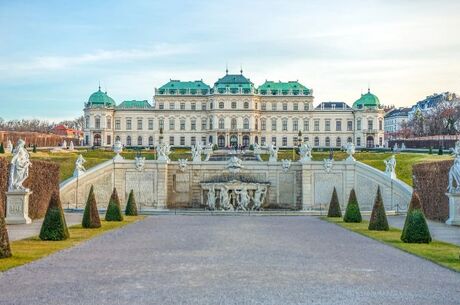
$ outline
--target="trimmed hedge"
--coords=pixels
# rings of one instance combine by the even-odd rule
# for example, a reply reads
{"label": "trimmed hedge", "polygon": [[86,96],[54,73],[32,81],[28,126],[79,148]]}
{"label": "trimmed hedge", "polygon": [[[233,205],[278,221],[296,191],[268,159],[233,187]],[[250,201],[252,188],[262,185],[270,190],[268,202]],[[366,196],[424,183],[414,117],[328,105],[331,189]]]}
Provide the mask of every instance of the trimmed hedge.
{"label": "trimmed hedge", "polygon": [[54,192],[51,196],[46,214],[41,229],[39,236],[40,239],[43,240],[55,241],[64,240],[69,238],[69,232],[66,223],[62,207],[59,196],[60,193]]}
{"label": "trimmed hedge", "polygon": [[348,202],[343,220],[344,220],[344,222],[354,223],[358,223],[362,222],[362,217],[360,212],[359,205],[356,195],[355,191],[353,188],[350,193]]}
{"label": "trimmed hedge", "polygon": [[0,211],[0,259],[9,257],[12,255],[11,251],[7,229],[3,211],[1,209]]}
{"label": "trimmed hedge", "polygon": [[373,208],[370,219],[368,228],[369,230],[384,231],[388,231],[389,227],[383,202],[380,189],[380,186],[378,186],[377,192]]}
{"label": "trimmed hedge", "polygon": [[0,161],[0,209],[3,213],[3,215],[6,215],[6,193],[8,186],[8,181],[9,163],[7,159],[1,156]]}
{"label": "trimmed hedge", "polygon": [[107,221],[122,221],[123,217],[121,211],[120,201],[117,193],[116,188],[114,188],[108,205],[105,217],[106,222]]}
{"label": "trimmed hedge", "polygon": [[336,188],[334,187],[330,203],[327,217],[342,217],[342,215],[338,198]]}
{"label": "trimmed hedge", "polygon": [[401,240],[406,243],[430,243],[432,240],[431,236],[425,217],[423,213],[422,208],[418,194],[414,191],[412,195],[411,201],[409,207],[404,226],[401,236]]}
{"label": "trimmed hedge", "polygon": [[97,208],[97,204],[96,199],[94,193],[94,189],[92,185],[91,187],[86,204],[83,216],[82,223],[82,227],[85,228],[97,228],[101,227],[101,223],[98,210]]}
{"label": "trimmed hedge", "polygon": [[131,190],[129,194],[129,195],[125,210],[125,215],[133,216],[137,216],[138,214],[137,206],[136,203],[133,190]]}

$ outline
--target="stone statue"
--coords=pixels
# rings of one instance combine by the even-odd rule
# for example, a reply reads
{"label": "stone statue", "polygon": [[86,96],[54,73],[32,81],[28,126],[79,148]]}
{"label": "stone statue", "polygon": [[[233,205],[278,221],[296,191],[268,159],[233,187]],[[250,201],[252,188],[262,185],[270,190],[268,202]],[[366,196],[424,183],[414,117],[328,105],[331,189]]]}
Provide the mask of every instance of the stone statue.
{"label": "stone statue", "polygon": [[[448,173],[448,192],[451,193],[459,193],[460,191],[460,141],[455,142],[455,147],[451,149],[452,153],[455,157],[454,162]],[[455,180],[455,188],[453,184],[453,183]]]}
{"label": "stone statue", "polygon": [[14,150],[12,159],[10,163],[10,171],[9,184],[8,191],[24,191],[28,192],[30,190],[25,188],[22,184],[28,178],[29,174],[29,167],[31,166],[30,157],[28,152],[25,147],[25,141],[21,139],[17,142],[17,146]]}
{"label": "stone statue", "polygon": [[261,207],[265,199],[267,188],[265,185],[261,185],[259,184],[256,189],[253,198],[253,210],[261,210]]}
{"label": "stone statue", "polygon": [[346,151],[348,156],[346,160],[349,161],[355,161],[355,158],[353,156],[355,153],[355,146],[352,142],[348,142],[346,145]]}
{"label": "stone statue", "polygon": [[139,155],[135,157],[135,164],[136,170],[141,171],[144,169],[145,161],[145,157],[143,157],[140,155]]}
{"label": "stone statue", "polygon": [[238,205],[237,209],[242,209],[240,210],[246,211],[248,207],[250,200],[250,199],[247,188],[245,187],[243,187],[240,191],[236,190],[234,191],[237,196],[236,198],[237,198]]}
{"label": "stone statue", "polygon": [[234,173],[239,172],[241,168],[243,168],[242,164],[242,160],[235,156],[232,156],[228,161],[226,168],[231,172]]}
{"label": "stone statue", "polygon": [[404,143],[401,144],[401,149],[399,150],[403,151],[406,150],[406,147]]}
{"label": "stone statue", "polygon": [[215,189],[214,185],[212,185],[209,190],[207,196],[207,205],[209,210],[215,210],[216,197],[215,193]]}
{"label": "stone statue", "polygon": [[213,152],[213,147],[212,143],[208,143],[205,147],[204,150],[205,156],[206,156],[204,161],[208,162]]}
{"label": "stone statue", "polygon": [[74,151],[75,150],[73,141],[70,141],[69,149],[70,151]]}
{"label": "stone statue", "polygon": [[282,168],[284,172],[288,172],[290,168],[291,164],[291,160],[287,159],[283,159],[281,160],[282,162]]}
{"label": "stone statue", "polygon": [[192,155],[192,161],[195,162],[201,162],[201,158],[202,150],[203,150],[200,144],[200,143],[195,144],[197,145],[192,145],[191,149]]}
{"label": "stone statue", "polygon": [[62,149],[67,149],[67,142],[65,139],[62,144]]}
{"label": "stone statue", "polygon": [[327,158],[323,160],[323,166],[326,172],[329,173],[330,173],[331,170],[333,166],[333,159]]}
{"label": "stone statue", "polygon": [[312,160],[312,147],[308,141],[307,141],[303,143],[302,144],[299,149],[300,155],[301,156],[300,161],[302,163],[304,163]]}
{"label": "stone statue", "polygon": [[269,153],[270,153],[269,162],[277,162],[277,160],[279,148],[274,145],[274,143],[270,143],[268,147]]}
{"label": "stone statue", "polygon": [[223,186],[220,190],[220,208],[224,210],[228,210],[233,208],[232,207],[230,204],[230,199],[228,193],[228,188],[225,186]]}
{"label": "stone statue", "polygon": [[398,152],[399,148],[398,149],[398,145],[396,142],[393,147],[393,151],[394,153]]}
{"label": "stone statue", "polygon": [[158,155],[157,159],[158,161],[169,162],[170,160],[169,156],[171,152],[170,151],[170,145],[165,143],[161,143],[156,146],[156,150]]}
{"label": "stone statue", "polygon": [[116,140],[113,146],[113,150],[116,154],[116,156],[114,158],[115,161],[119,160],[123,160],[123,156],[122,158],[121,154],[123,150],[123,146],[120,140]]}
{"label": "stone statue", "polygon": [[257,160],[259,161],[263,161],[261,157],[262,151],[262,149],[260,145],[256,143],[253,146],[254,150],[254,154]]}
{"label": "stone statue", "polygon": [[77,158],[76,162],[75,163],[75,169],[73,175],[73,177],[77,177],[84,173],[85,173],[86,170],[83,164],[86,162],[86,161],[82,155],[80,154]]}
{"label": "stone statue", "polygon": [[186,169],[188,164],[188,160],[186,159],[178,159],[179,165],[179,169],[181,172],[185,172]]}
{"label": "stone statue", "polygon": [[394,179],[396,179],[396,174],[395,170],[396,164],[396,160],[395,155],[392,155],[389,159],[385,160],[384,161],[386,167],[385,172],[388,176]]}
{"label": "stone statue", "polygon": [[13,151],[13,146],[11,140],[8,140],[6,150],[7,153],[12,153]]}

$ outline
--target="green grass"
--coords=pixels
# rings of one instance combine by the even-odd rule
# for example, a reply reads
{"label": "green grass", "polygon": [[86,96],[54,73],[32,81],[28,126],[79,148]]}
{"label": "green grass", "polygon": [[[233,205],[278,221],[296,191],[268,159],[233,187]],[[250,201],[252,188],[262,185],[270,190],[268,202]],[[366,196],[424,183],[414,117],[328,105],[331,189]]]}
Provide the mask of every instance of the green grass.
{"label": "green grass", "polygon": [[[32,159],[37,159],[53,161],[59,163],[61,167],[60,180],[62,181],[72,176],[74,168],[75,161],[79,154],[81,153],[87,161],[84,166],[88,169],[111,158],[115,155],[112,151],[98,150],[85,151],[69,153],[57,153],[43,152],[31,153]],[[412,166],[417,163],[428,162],[450,159],[453,157],[446,155],[439,156],[421,153],[401,153],[396,155],[397,164],[396,170],[398,178],[412,186]],[[393,153],[367,152],[359,152],[354,155],[357,160],[383,171],[385,167],[383,160],[390,157]],[[178,148],[173,150],[170,156],[171,160],[175,161],[181,158],[187,158],[191,161],[191,154],[190,149],[182,148]],[[290,150],[279,150],[278,159],[291,159],[298,160],[299,156],[295,154]],[[329,157],[329,152],[313,152],[313,160],[319,161]],[[125,150],[122,154],[125,159],[134,159],[137,151],[131,150]],[[148,160],[153,160],[155,157],[152,150],[142,150],[142,155]],[[342,160],[347,157],[346,152],[334,151],[334,160]],[[268,160],[268,154],[262,155],[263,160]]]}
{"label": "green grass", "polygon": [[11,242],[11,247],[13,255],[12,257],[3,259],[0,260],[0,271],[4,271],[18,266],[26,264],[44,257],[56,252],[76,245],[82,242],[114,229],[120,228],[126,225],[140,220],[144,218],[143,216],[126,216],[122,222],[111,222],[101,221],[102,225],[100,228],[94,229],[84,229],[81,225],[69,226],[70,238],[62,241],[42,241],[37,236],[16,241]]}
{"label": "green grass", "polygon": [[338,225],[352,231],[371,238],[412,254],[431,261],[442,266],[446,267],[455,271],[460,272],[460,246],[435,240],[429,244],[412,244],[404,243],[400,240],[401,230],[391,227],[389,231],[368,231],[368,221],[364,221],[361,223],[346,223],[340,218],[333,218],[321,217],[325,220]]}

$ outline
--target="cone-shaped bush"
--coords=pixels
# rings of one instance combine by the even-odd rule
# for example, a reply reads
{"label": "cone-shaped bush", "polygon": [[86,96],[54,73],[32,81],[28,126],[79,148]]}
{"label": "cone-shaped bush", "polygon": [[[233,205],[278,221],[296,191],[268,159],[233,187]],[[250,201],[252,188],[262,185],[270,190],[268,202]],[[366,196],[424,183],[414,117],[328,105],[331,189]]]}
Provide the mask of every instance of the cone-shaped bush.
{"label": "cone-shaped bush", "polygon": [[133,190],[131,190],[129,194],[128,200],[126,205],[125,214],[126,215],[133,216],[137,216],[138,214],[138,212],[135,199]]}
{"label": "cone-shaped bush", "polygon": [[55,241],[64,240],[69,238],[69,232],[66,223],[60,200],[58,192],[53,192],[46,213],[41,229],[39,237],[42,240],[48,240]]}
{"label": "cone-shaped bush", "polygon": [[4,154],[5,152],[3,144],[3,143],[4,142],[0,143],[0,154]]}
{"label": "cone-shaped bush", "polygon": [[338,198],[336,190],[336,188],[334,187],[330,203],[327,217],[342,217],[342,215]]}
{"label": "cone-shaped bush", "polygon": [[359,206],[356,195],[354,189],[352,189],[350,193],[348,202],[343,220],[346,222],[360,223],[362,221],[362,217],[360,211]]}
{"label": "cone-shaped bush", "polygon": [[405,222],[401,237],[401,240],[406,243],[430,243],[432,239],[430,233],[422,208],[418,194],[415,192],[413,192],[411,200]]}
{"label": "cone-shaped bush", "polygon": [[107,221],[122,221],[123,219],[119,198],[117,193],[116,188],[114,188],[108,205],[105,217],[106,222]]}
{"label": "cone-shaped bush", "polygon": [[368,228],[369,230],[384,231],[388,231],[389,227],[383,202],[381,194],[380,187],[378,187],[376,196]]}
{"label": "cone-shaped bush", "polygon": [[83,228],[97,228],[101,227],[100,217],[98,212],[96,198],[95,198],[93,186],[91,186],[91,187],[86,204],[83,216],[82,225]]}
{"label": "cone-shaped bush", "polygon": [[0,209],[0,259],[9,257],[12,255],[11,251],[7,229],[5,220],[2,209]]}

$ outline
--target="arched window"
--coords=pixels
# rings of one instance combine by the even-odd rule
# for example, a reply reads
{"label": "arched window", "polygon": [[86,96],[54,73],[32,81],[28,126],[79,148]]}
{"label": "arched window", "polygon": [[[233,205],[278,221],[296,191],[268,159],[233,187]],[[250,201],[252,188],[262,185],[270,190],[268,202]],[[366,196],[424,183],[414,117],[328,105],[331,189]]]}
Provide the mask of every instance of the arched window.
{"label": "arched window", "polygon": [[144,145],[143,144],[143,142],[142,144],[143,140],[141,136],[139,136],[137,141],[137,145],[140,146]]}
{"label": "arched window", "polygon": [[310,142],[309,141],[309,137],[304,137],[304,143]]}
{"label": "arched window", "polygon": [[219,129],[224,129],[225,127],[225,123],[224,118],[220,118],[219,121]]}
{"label": "arched window", "polygon": [[154,144],[154,141],[153,136],[150,136],[148,140],[149,141],[148,145],[151,146],[155,145]]}
{"label": "arched window", "polygon": [[95,118],[95,127],[96,129],[100,129],[101,127],[100,123],[101,123],[100,117],[98,116],[96,117]]}
{"label": "arched window", "polygon": [[111,118],[112,117],[108,116],[106,118],[106,127],[107,129],[111,129],[112,127],[112,123]]}
{"label": "arched window", "polygon": [[249,103],[248,102],[244,102],[244,109],[248,109],[249,107]]}
{"label": "arched window", "polygon": [[120,136],[116,136],[115,141],[121,141]]}
{"label": "arched window", "polygon": [[258,118],[255,118],[255,130],[258,130]]}
{"label": "arched window", "polygon": [[341,139],[342,138],[338,137],[336,139],[336,147],[341,147]]}
{"label": "arched window", "polygon": [[218,147],[225,147],[225,137],[223,135],[219,135],[221,136],[218,136]]}
{"label": "arched window", "polygon": [[319,139],[320,138],[316,137],[314,139],[314,146],[319,146]]}
{"label": "arched window", "polygon": [[331,138],[327,137],[325,139],[325,146],[328,147],[330,146],[330,139]]}
{"label": "arched window", "polygon": [[85,120],[85,124],[86,128],[90,128],[90,117],[88,116],[86,116]]}
{"label": "arched window", "polygon": [[243,128],[245,129],[249,129],[249,119],[247,118],[245,118],[243,122]]}
{"label": "arched window", "polygon": [[266,119],[264,118],[262,119],[261,120],[261,130],[264,131],[266,130]]}
{"label": "arched window", "polygon": [[224,109],[224,102],[219,102],[219,109]]}
{"label": "arched window", "polygon": [[236,118],[232,118],[231,123],[231,129],[236,129],[237,127],[237,122]]}
{"label": "arched window", "polygon": [[244,147],[248,147],[250,142],[249,136],[247,135],[245,135],[244,137],[243,135],[242,144]]}
{"label": "arched window", "polygon": [[127,136],[126,140],[126,144],[127,146],[131,146],[132,142],[131,144],[131,136]]}
{"label": "arched window", "polygon": [[237,104],[234,100],[231,104],[231,108],[233,109],[236,109],[237,108]]}
{"label": "arched window", "polygon": [[348,137],[347,139],[347,143],[352,143],[353,142],[351,137]]}

